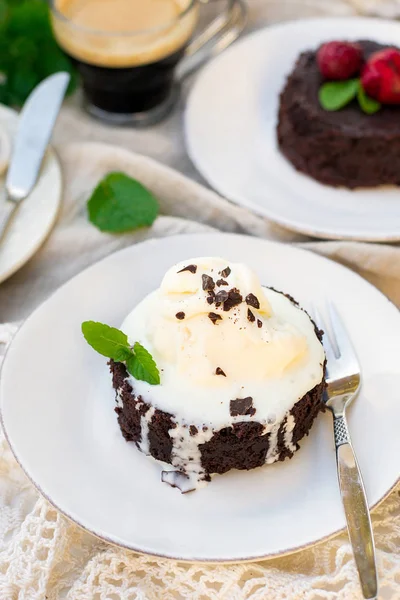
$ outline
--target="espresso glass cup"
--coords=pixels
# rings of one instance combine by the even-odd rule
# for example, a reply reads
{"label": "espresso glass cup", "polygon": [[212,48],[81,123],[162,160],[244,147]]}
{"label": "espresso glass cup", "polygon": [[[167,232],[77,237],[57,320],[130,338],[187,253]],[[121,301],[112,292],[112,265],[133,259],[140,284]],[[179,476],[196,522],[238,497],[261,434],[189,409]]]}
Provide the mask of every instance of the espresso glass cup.
{"label": "espresso glass cup", "polygon": [[[100,18],[100,13],[84,14],[85,2],[80,10],[80,0],[51,0],[53,30],[59,44],[75,64],[81,77],[85,107],[90,114],[110,123],[146,126],[156,123],[166,116],[174,104],[178,94],[180,81],[191,71],[208,58],[219,53],[233,42],[240,34],[244,27],[246,19],[246,7],[243,0],[228,0],[225,11],[216,18],[200,33],[193,37],[199,18],[200,2],[196,0],[157,0],[158,11],[153,14],[150,10],[146,15],[146,24],[151,27],[140,28],[140,18],[134,18],[137,28],[131,28],[129,14],[123,28],[116,30],[111,22],[105,27]],[[135,0],[118,0],[118,6],[132,11]],[[169,9],[172,2],[179,7],[171,17]],[[137,9],[139,13],[146,8],[141,4]],[[120,12],[118,23],[122,20]],[[139,0],[144,4],[148,0]]]}

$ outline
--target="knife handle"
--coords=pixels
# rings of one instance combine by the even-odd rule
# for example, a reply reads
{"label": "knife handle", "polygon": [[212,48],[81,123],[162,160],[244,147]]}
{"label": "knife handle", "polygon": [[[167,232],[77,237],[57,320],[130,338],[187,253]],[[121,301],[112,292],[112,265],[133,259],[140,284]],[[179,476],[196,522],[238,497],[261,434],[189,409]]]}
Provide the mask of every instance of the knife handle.
{"label": "knife handle", "polygon": [[363,595],[364,599],[376,599],[378,592],[374,542],[371,521],[364,487],[361,475],[354,451],[352,447],[346,421],[344,415],[334,416],[334,425],[338,478],[347,524],[348,532],[360,580]]}
{"label": "knife handle", "polygon": [[0,244],[4,239],[5,235],[9,225],[18,206],[18,203],[8,198],[2,203],[0,203]]}

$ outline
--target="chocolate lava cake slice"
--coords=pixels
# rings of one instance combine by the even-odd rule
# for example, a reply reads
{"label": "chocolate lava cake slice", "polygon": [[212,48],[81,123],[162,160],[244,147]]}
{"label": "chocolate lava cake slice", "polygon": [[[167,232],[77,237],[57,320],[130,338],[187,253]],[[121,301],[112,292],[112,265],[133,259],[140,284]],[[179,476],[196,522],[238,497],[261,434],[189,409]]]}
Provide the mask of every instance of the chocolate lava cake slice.
{"label": "chocolate lava cake slice", "polygon": [[129,442],[134,442],[140,451],[165,463],[161,479],[185,493],[208,481],[213,473],[222,474],[232,469],[251,469],[292,457],[303,437],[308,434],[315,418],[324,405],[322,400],[325,383],[325,356],[321,342],[322,334],[307,315],[292,298],[270,288],[262,288],[257,278],[245,265],[233,264],[221,259],[200,258],[173,266],[165,276],[160,288],[145,298],[129,315],[122,326],[130,341],[137,339],[151,352],[161,371],[161,385],[150,385],[131,376],[123,362],[109,361],[116,396],[118,421],[124,438]]}
{"label": "chocolate lava cake slice", "polygon": [[[277,137],[280,150],[296,169],[325,184],[350,188],[378,186],[384,184],[400,185],[400,106],[385,105],[375,114],[364,114],[355,100],[337,112],[326,111],[321,107],[318,97],[319,88],[324,81],[318,66],[316,57],[317,51],[307,51],[300,55],[292,72],[289,76],[280,97]],[[365,58],[386,47],[373,41],[360,41]]]}

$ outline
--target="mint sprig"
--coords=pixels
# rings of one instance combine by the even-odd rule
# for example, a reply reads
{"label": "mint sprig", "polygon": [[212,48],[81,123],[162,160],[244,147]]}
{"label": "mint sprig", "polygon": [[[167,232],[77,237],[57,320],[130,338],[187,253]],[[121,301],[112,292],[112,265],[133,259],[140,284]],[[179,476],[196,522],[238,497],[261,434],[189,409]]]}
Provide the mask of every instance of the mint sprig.
{"label": "mint sprig", "polygon": [[365,91],[361,84],[359,87],[357,96],[359,104],[362,110],[367,114],[374,114],[381,109],[381,104],[377,101],[368,96]]}
{"label": "mint sprig", "polygon": [[158,385],[160,382],[160,375],[156,364],[150,353],[138,342],[131,347],[125,334],[118,329],[99,322],[89,321],[82,322],[82,332],[87,343],[96,351],[100,354],[118,362],[125,362],[128,372],[136,379],[144,381],[152,385]]}
{"label": "mint sprig", "polygon": [[12,106],[21,106],[25,101],[30,93],[39,82],[48,76],[59,71],[68,71],[71,76],[67,93],[73,92],[77,85],[77,73],[70,60],[59,47],[54,37],[50,21],[49,3],[44,0],[0,0],[0,102]]}
{"label": "mint sprig", "polygon": [[319,100],[322,107],[328,111],[337,111],[344,107],[356,97],[359,87],[359,79],[351,79],[344,81],[331,81],[323,84],[319,91]]}
{"label": "mint sprig", "polygon": [[365,113],[371,115],[380,110],[381,104],[375,100],[367,96],[359,78],[342,81],[332,81],[324,83],[319,90],[319,102],[323,109],[327,111],[337,111],[343,108],[353,100],[357,98],[361,110]]}
{"label": "mint sprig", "polygon": [[97,228],[104,232],[121,233],[133,230],[140,227],[152,225],[157,216],[159,209],[157,201],[153,195],[142,184],[121,172],[111,172],[96,187],[87,203],[89,219]]}

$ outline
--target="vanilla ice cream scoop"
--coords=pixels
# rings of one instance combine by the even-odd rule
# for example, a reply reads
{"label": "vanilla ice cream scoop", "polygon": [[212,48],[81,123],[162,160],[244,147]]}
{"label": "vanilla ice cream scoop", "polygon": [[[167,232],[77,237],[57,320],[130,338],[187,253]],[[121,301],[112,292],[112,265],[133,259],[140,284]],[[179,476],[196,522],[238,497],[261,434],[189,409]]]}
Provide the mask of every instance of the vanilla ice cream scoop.
{"label": "vanilla ice cream scoop", "polygon": [[[307,315],[297,308],[282,295],[262,287],[256,274],[247,266],[220,258],[197,258],[174,265],[165,275],[160,288],[146,298],[146,308],[140,312],[141,323],[140,330],[145,332],[145,344],[151,351],[156,362],[163,367],[161,378],[173,377],[204,389],[231,386],[233,381],[245,384],[249,382],[261,382],[281,377],[307,361],[312,337],[316,340],[311,323]],[[133,342],[138,337],[138,317],[136,309],[124,322],[123,329]],[[285,302],[277,304],[280,308],[275,311],[269,298],[271,294],[282,297]]]}

